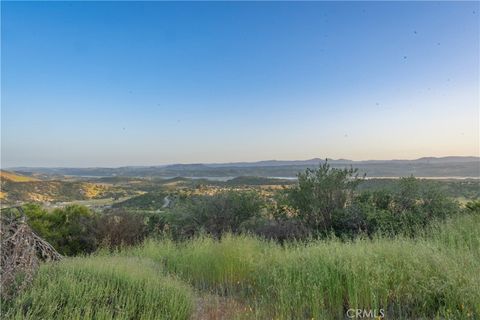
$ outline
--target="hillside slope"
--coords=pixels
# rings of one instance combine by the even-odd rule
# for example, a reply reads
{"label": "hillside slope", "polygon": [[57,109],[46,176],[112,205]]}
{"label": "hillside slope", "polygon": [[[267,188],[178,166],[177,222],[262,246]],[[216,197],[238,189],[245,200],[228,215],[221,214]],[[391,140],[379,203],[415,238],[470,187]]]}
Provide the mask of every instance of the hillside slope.
{"label": "hillside slope", "polygon": [[1,181],[6,180],[14,182],[22,182],[39,181],[39,179],[36,179],[36,178],[24,175],[14,172],[7,171],[3,170],[0,170],[0,179],[3,180]]}
{"label": "hillside slope", "polygon": [[1,195],[2,205],[8,205],[25,202],[58,202],[93,199],[105,196],[110,190],[112,186],[105,184],[101,184],[79,181],[60,181],[56,180],[42,181],[36,180],[16,181],[9,179],[2,179],[1,184]]}
{"label": "hillside slope", "polygon": [[[127,177],[211,177],[231,177],[246,176],[269,177],[295,177],[299,171],[303,171],[307,168],[314,168],[324,161],[317,158],[303,161],[266,161],[247,163],[201,164],[178,164],[162,166],[149,166],[106,168],[15,168],[20,172],[31,172],[52,175],[60,175],[102,177],[122,176]],[[358,168],[360,173],[372,177],[397,177],[413,175],[419,177],[480,177],[480,157],[444,157],[440,158],[428,157],[412,160],[380,160],[356,161],[341,159],[337,160],[333,159],[328,160],[332,167],[339,168],[351,167]]]}

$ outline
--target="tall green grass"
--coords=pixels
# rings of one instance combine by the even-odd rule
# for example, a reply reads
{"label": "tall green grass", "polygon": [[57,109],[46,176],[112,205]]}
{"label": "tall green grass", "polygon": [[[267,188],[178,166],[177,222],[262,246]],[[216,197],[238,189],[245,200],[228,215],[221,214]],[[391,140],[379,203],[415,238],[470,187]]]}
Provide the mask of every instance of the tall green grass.
{"label": "tall green grass", "polygon": [[372,240],[362,239],[346,243],[336,239],[306,243],[291,244],[284,247],[248,236],[226,236],[220,242],[207,238],[198,238],[178,245],[168,241],[149,241],[127,254],[148,257],[159,262],[170,272],[178,275],[199,289],[212,291],[218,294],[233,295],[245,300],[257,313],[257,318],[304,319],[332,319],[345,317],[346,309],[384,309],[391,318],[480,318],[480,263],[478,252],[480,218],[476,216],[465,216],[431,228],[419,239],[397,238],[393,239],[377,238]]}
{"label": "tall green grass", "polygon": [[188,319],[192,311],[192,293],[189,287],[169,276],[164,275],[158,264],[150,260],[133,257],[101,256],[70,258],[56,264],[48,264],[41,267],[31,288],[14,301],[6,313],[4,319],[137,319]]}
{"label": "tall green grass", "polygon": [[398,237],[390,238],[359,239],[347,242],[336,239],[281,245],[249,236],[224,236],[220,242],[205,236],[180,243],[167,240],[150,240],[137,247],[124,249],[114,254],[101,252],[89,257],[69,258],[59,263],[42,266],[31,288],[12,302],[6,314],[7,319],[186,319],[192,316],[194,296],[205,293],[226,296],[240,302],[242,307],[237,311],[248,310],[240,318],[274,319],[343,319],[348,309],[384,310],[390,319],[476,319],[480,318],[480,215],[465,215],[431,226],[415,239]]}
{"label": "tall green grass", "polygon": [[433,223],[430,227],[423,231],[423,239],[436,243],[440,249],[449,250],[454,250],[467,251],[475,255],[480,259],[480,214],[469,214],[455,217],[442,222]]}

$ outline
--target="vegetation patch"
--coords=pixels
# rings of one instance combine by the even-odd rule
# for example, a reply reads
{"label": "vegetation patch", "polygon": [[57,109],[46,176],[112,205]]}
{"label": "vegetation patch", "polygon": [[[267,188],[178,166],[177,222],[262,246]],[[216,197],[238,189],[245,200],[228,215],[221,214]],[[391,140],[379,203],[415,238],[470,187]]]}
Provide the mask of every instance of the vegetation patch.
{"label": "vegetation patch", "polygon": [[167,193],[159,191],[151,192],[136,196],[124,201],[115,204],[114,207],[117,208],[126,208],[138,210],[158,210],[163,208],[165,204],[165,198],[167,195]]}
{"label": "vegetation patch", "polygon": [[138,319],[189,319],[193,309],[193,300],[192,291],[185,285],[170,276],[164,275],[160,266],[148,259],[107,255],[87,257],[70,258],[55,264],[46,264],[41,267],[31,288],[16,299],[4,315],[4,319]]}
{"label": "vegetation patch", "polygon": [[168,241],[149,241],[142,246],[130,250],[125,254],[151,258],[164,266],[168,271],[179,276],[199,289],[220,295],[235,296],[245,301],[245,310],[254,310],[248,318],[275,319],[336,319],[344,317],[348,309],[384,310],[388,318],[399,319],[423,318],[474,319],[480,316],[480,289],[478,285],[480,280],[479,237],[476,231],[480,226],[480,215],[468,215],[431,227],[422,238],[414,239],[400,237],[390,238],[359,239],[347,242],[335,239],[283,245],[247,236],[224,236],[219,242],[206,236],[178,244]]}

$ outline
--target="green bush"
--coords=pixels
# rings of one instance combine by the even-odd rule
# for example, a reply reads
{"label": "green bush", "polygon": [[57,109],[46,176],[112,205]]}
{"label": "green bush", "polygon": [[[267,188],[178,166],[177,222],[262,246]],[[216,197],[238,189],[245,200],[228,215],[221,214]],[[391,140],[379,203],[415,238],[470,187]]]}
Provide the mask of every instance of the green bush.
{"label": "green bush", "polygon": [[359,235],[366,235],[371,236],[376,233],[387,235],[403,234],[413,237],[417,231],[434,221],[445,219],[460,212],[459,204],[445,196],[435,184],[422,184],[413,177],[408,177],[399,179],[395,188],[372,191],[355,192],[355,188],[361,182],[354,169],[335,169],[325,163],[315,170],[309,170],[300,174],[298,184],[285,192],[286,196],[280,201],[286,201],[286,205],[294,209],[295,214],[289,216],[284,214],[291,222],[299,221],[303,222],[303,226],[309,229],[312,234],[325,236],[331,233],[343,238],[352,238]]}
{"label": "green bush", "polygon": [[70,205],[64,208],[57,208],[50,212],[35,204],[28,204],[23,207],[28,223],[34,231],[53,245],[61,254],[68,255],[75,255],[83,253],[91,253],[97,249],[96,227],[97,215],[84,206],[74,205]]}
{"label": "green bush", "polygon": [[96,230],[98,242],[111,248],[119,247],[125,245],[133,245],[138,244],[143,241],[147,234],[147,227],[145,223],[143,215],[128,212],[122,209],[115,209],[101,215],[97,220]]}
{"label": "green bush", "polygon": [[334,223],[335,216],[346,207],[347,204],[352,198],[357,185],[362,181],[358,178],[357,169],[341,169],[333,168],[326,162],[318,167],[320,168],[314,170],[308,169],[304,172],[298,174],[298,184],[287,190],[287,196],[289,205],[297,210],[298,217],[307,226],[315,232],[329,233]]}
{"label": "green bush", "polygon": [[165,219],[172,234],[175,238],[186,238],[203,232],[219,239],[224,232],[240,233],[242,224],[255,217],[259,216],[264,205],[264,201],[256,192],[244,191],[226,191],[211,195],[194,196],[183,200],[170,212],[165,215]]}
{"label": "green bush", "polygon": [[113,209],[101,215],[97,214],[83,206],[73,205],[48,211],[37,204],[27,204],[22,207],[28,223],[37,234],[49,242],[63,255],[72,256],[94,252],[99,245],[106,245],[112,248],[124,245],[132,245],[140,243],[148,234],[153,235],[158,233],[156,227],[160,218],[158,213],[127,212],[123,209]]}

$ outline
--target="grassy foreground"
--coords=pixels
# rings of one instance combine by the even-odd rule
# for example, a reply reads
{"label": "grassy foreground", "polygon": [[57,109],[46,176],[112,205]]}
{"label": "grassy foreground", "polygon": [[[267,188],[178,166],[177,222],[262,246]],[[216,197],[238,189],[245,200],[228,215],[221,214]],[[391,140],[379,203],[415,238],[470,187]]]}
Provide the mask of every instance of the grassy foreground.
{"label": "grassy foreground", "polygon": [[86,258],[70,258],[53,265],[45,265],[41,267],[32,287],[29,291],[17,298],[10,310],[5,314],[6,318],[17,319],[165,319],[188,319],[192,311],[192,292],[190,288],[169,276],[162,274],[160,266],[150,260],[131,257],[107,256],[93,256]]}
{"label": "grassy foreground", "polygon": [[193,316],[195,296],[208,293],[231,297],[243,303],[238,318],[279,319],[331,319],[344,318],[347,309],[384,309],[389,319],[418,318],[475,319],[480,317],[480,215],[466,215],[434,226],[417,239],[360,239],[349,243],[335,239],[283,246],[247,236],[225,236],[220,242],[207,238],[199,238],[179,244],[166,240],[151,240],[138,247],[123,250],[114,254],[99,253],[91,257],[67,259],[59,264],[43,266],[31,289],[18,297],[10,308],[6,318],[54,319],[187,319]]}

